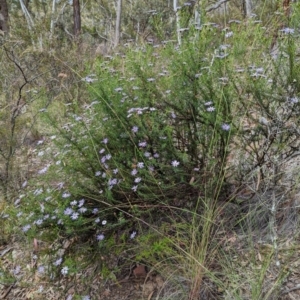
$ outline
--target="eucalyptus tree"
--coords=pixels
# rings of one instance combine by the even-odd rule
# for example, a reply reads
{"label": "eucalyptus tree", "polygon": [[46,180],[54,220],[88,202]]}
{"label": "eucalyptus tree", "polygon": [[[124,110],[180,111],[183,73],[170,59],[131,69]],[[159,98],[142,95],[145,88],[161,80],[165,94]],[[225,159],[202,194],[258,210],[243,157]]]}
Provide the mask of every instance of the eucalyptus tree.
{"label": "eucalyptus tree", "polygon": [[0,0],[0,30],[1,30],[5,33],[7,33],[9,30],[9,26],[8,22],[9,18],[8,8],[7,1],[5,0]]}
{"label": "eucalyptus tree", "polygon": [[79,36],[79,35],[81,31],[81,22],[80,5],[80,1],[78,0],[73,0],[73,10],[74,28],[74,33],[75,37]]}

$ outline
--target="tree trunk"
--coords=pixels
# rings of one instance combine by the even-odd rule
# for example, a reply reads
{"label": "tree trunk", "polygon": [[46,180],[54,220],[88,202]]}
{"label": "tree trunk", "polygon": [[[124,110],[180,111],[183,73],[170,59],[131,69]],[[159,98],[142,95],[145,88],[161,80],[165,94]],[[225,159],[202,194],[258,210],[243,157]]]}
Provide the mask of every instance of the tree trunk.
{"label": "tree trunk", "polygon": [[180,24],[180,20],[179,9],[177,5],[177,0],[173,0],[173,8],[175,13],[176,21],[177,37],[179,47],[181,44],[181,35],[180,28],[181,30]]}
{"label": "tree trunk", "polygon": [[118,0],[117,7],[116,25],[115,36],[115,41],[114,46],[117,47],[120,41],[120,35],[121,21],[122,5],[122,0]]}
{"label": "tree trunk", "polygon": [[9,19],[8,9],[7,2],[6,0],[0,0],[0,31],[1,29],[4,33],[8,33],[9,29],[8,21]]}
{"label": "tree trunk", "polygon": [[74,28],[74,34],[76,37],[79,36],[79,35],[81,31],[81,23],[80,8],[80,4],[79,0],[73,0],[73,10]]}
{"label": "tree trunk", "polygon": [[251,16],[252,12],[252,5],[251,0],[243,0],[244,16],[247,18]]}

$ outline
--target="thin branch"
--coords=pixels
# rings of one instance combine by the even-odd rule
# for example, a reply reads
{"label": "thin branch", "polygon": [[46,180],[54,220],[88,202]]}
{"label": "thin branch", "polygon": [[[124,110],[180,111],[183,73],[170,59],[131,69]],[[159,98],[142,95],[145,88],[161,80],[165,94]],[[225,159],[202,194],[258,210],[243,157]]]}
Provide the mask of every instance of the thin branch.
{"label": "thin branch", "polygon": [[220,0],[220,1],[213,5],[212,5],[204,10],[207,12],[210,12],[219,8],[221,5],[226,3],[230,1],[231,0]]}

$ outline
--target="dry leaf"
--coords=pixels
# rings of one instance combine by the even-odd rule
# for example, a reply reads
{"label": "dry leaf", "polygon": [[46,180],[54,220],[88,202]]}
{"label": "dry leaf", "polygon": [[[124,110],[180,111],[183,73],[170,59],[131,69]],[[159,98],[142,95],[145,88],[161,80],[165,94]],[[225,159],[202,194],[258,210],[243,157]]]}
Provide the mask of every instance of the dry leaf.
{"label": "dry leaf", "polygon": [[146,267],[143,265],[137,265],[133,270],[133,275],[136,277],[146,277],[147,273],[146,271]]}
{"label": "dry leaf", "polygon": [[262,261],[262,258],[260,252],[258,252],[257,257],[260,262]]}

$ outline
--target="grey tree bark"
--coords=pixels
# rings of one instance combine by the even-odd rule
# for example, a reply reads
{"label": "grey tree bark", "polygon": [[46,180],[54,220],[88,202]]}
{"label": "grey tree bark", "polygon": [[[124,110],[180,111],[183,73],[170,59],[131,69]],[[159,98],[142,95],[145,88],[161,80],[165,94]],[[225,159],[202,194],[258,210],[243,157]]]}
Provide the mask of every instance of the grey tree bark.
{"label": "grey tree bark", "polygon": [[80,8],[80,4],[79,0],[73,0],[73,11],[74,29],[74,34],[76,37],[79,36],[79,35],[81,31],[81,21]]}
{"label": "grey tree bark", "polygon": [[9,17],[7,1],[5,0],[0,0],[0,31],[1,29],[4,33],[8,33],[9,29]]}
{"label": "grey tree bark", "polygon": [[252,13],[252,0],[243,0],[244,16],[246,17],[250,17]]}
{"label": "grey tree bark", "polygon": [[116,24],[115,35],[115,39],[114,46],[117,47],[120,41],[120,37],[121,23],[122,6],[122,0],[118,0],[117,7]]}

